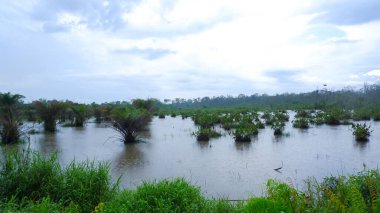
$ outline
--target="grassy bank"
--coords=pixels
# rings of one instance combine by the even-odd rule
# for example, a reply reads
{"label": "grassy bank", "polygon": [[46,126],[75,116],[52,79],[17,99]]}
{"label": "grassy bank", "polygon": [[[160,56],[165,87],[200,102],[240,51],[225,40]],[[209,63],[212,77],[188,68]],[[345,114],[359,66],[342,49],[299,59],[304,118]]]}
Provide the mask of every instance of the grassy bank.
{"label": "grassy bank", "polygon": [[202,195],[201,190],[182,179],[163,180],[158,182],[147,182],[141,185],[134,190],[120,189],[117,184],[110,183],[109,164],[88,162],[80,163],[72,162],[68,167],[64,168],[59,165],[56,154],[46,158],[36,152],[26,151],[19,153],[9,154],[1,164],[0,177],[0,212],[379,212],[378,206],[380,202],[380,175],[378,170],[366,170],[350,176],[327,177],[321,183],[311,179],[307,180],[306,189],[298,190],[291,185],[273,180],[268,180],[266,194],[261,197],[253,197],[243,201],[232,203],[224,200],[208,199]]}

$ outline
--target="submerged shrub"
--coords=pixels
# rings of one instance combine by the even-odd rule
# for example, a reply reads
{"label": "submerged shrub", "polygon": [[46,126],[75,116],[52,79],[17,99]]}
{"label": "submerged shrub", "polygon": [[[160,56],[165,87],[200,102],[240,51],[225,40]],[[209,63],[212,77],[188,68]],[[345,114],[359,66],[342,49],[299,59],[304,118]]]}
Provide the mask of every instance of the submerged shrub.
{"label": "submerged shrub", "polygon": [[147,110],[143,109],[138,109],[131,107],[124,108],[115,108],[113,111],[111,116],[112,120],[112,128],[117,131],[121,135],[121,139],[124,143],[128,143],[135,142],[140,132],[146,128],[151,119],[151,114]]}
{"label": "submerged shrub", "polygon": [[209,141],[210,138],[216,138],[221,136],[221,134],[213,129],[212,128],[208,128],[200,127],[198,130],[193,133],[197,138],[198,141]]}
{"label": "submerged shrub", "polygon": [[357,123],[359,124],[352,124],[353,134],[355,137],[356,141],[367,141],[369,136],[370,136],[372,131],[370,125],[365,124],[361,124]]}
{"label": "submerged shrub", "polygon": [[238,142],[250,142],[253,135],[257,135],[258,133],[258,129],[254,124],[250,124],[246,123],[247,124],[241,124],[232,132],[234,136],[235,141]]}
{"label": "submerged shrub", "polygon": [[271,127],[274,131],[274,135],[282,135],[284,130],[285,124],[285,122],[281,120],[274,120],[272,123]]}
{"label": "submerged shrub", "polygon": [[163,113],[159,113],[158,116],[158,118],[163,119],[165,119],[165,114]]}
{"label": "submerged shrub", "polygon": [[350,119],[350,112],[344,109],[343,109],[335,107],[333,108],[332,108],[327,111],[326,112],[324,118],[326,124],[333,125],[338,125],[347,120]]}
{"label": "submerged shrub", "polygon": [[300,118],[295,119],[293,122],[293,127],[298,128],[305,129],[309,128],[309,123],[307,118],[300,117]]}
{"label": "submerged shrub", "polygon": [[0,93],[0,128],[1,142],[6,143],[4,144],[17,143],[20,139],[20,138],[24,133],[22,129],[21,115],[20,111],[21,99],[24,98],[22,95],[17,94],[13,95],[9,93],[3,93],[5,94]]}

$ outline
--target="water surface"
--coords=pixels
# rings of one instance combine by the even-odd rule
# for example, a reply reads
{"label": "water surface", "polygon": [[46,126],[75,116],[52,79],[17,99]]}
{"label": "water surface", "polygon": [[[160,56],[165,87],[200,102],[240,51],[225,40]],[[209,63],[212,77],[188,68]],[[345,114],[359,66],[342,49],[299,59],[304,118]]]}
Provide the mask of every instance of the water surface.
{"label": "water surface", "polygon": [[[142,143],[125,145],[117,139],[117,133],[107,126],[89,123],[84,128],[60,128],[56,134],[42,134],[32,135],[29,143],[22,144],[20,148],[30,147],[47,155],[57,151],[59,160],[62,165],[67,165],[74,159],[78,161],[90,160],[110,162],[112,176],[115,181],[120,175],[122,187],[134,188],[145,180],[159,180],[165,178],[182,177],[188,180],[193,184],[200,186],[206,196],[211,197],[221,197],[233,199],[241,199],[253,195],[259,195],[263,193],[268,178],[274,178],[291,183],[297,187],[302,188],[305,179],[312,176],[320,180],[324,177],[331,175],[355,173],[362,170],[364,165],[368,168],[377,168],[380,162],[380,122],[369,122],[374,130],[368,143],[359,143],[355,141],[349,126],[330,126],[326,125],[314,126],[307,130],[296,129],[291,127],[291,122],[287,123],[286,130],[287,136],[275,137],[272,130],[268,126],[263,130],[249,143],[235,143],[232,136],[225,132],[221,138],[213,139],[208,142],[197,142],[192,133],[197,128],[191,119],[186,119],[167,117],[163,119],[153,118],[148,131],[143,133]],[[7,151],[10,147],[2,146],[0,150],[0,155]],[[281,173],[273,170],[282,166]]]}

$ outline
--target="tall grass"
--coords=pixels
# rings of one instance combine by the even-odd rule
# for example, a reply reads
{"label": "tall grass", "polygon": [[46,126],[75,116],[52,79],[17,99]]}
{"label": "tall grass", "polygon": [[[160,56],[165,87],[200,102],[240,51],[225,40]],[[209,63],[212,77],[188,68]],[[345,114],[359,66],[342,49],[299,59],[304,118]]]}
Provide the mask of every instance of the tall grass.
{"label": "tall grass", "polygon": [[117,185],[111,184],[109,174],[109,164],[101,163],[96,165],[92,162],[75,163],[74,161],[66,168],[62,168],[58,162],[56,153],[49,157],[44,157],[38,153],[28,150],[21,153],[16,153],[6,156],[0,171],[0,201],[5,202],[12,200],[16,203],[25,203],[25,199],[32,202],[38,202],[48,197],[53,202],[59,203],[64,206],[77,205],[81,212],[89,212],[101,201],[110,199],[117,189]]}
{"label": "tall grass", "polygon": [[307,180],[305,189],[299,190],[290,184],[268,179],[266,194],[261,197],[253,197],[237,202],[231,202],[221,199],[208,199],[202,195],[200,188],[192,185],[183,179],[174,179],[149,182],[145,182],[134,190],[118,190],[117,184],[111,184],[109,176],[109,165],[102,163],[96,164],[92,162],[77,163],[73,162],[67,167],[63,168],[59,165],[56,153],[48,158],[30,150],[19,153],[9,154],[2,163],[0,170],[0,212],[94,212],[98,213],[109,212],[254,212],[379,212],[380,196],[380,174],[378,170],[366,170],[350,176],[327,177],[321,182],[311,179]]}

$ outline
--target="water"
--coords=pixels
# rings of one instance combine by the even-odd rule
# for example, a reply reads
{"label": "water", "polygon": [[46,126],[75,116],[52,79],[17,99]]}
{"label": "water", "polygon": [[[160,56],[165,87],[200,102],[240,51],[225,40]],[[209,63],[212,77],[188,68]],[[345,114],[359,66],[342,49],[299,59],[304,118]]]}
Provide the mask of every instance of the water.
{"label": "water", "polygon": [[[24,148],[29,145],[33,149],[37,150],[46,155],[58,151],[58,159],[63,166],[67,165],[74,159],[78,161],[90,160],[110,162],[112,178],[115,180],[122,175],[121,186],[130,188],[134,188],[145,180],[158,180],[166,178],[182,177],[194,184],[200,186],[204,194],[209,197],[220,197],[234,199],[242,199],[252,195],[261,195],[265,189],[265,184],[268,178],[275,178],[282,181],[290,182],[295,186],[302,189],[304,180],[312,176],[319,180],[329,175],[350,174],[363,170],[363,164],[368,168],[377,168],[380,162],[380,122],[369,122],[374,130],[368,143],[359,143],[355,141],[349,126],[314,126],[307,130],[296,129],[291,127],[291,122],[287,123],[285,131],[287,136],[275,137],[270,127],[260,131],[258,135],[249,143],[236,143],[231,136],[226,133],[221,138],[213,139],[208,142],[197,142],[192,133],[196,128],[191,119],[186,119],[168,117],[164,119],[154,118],[149,126],[149,130],[143,134],[143,142],[135,144],[124,144],[117,140],[115,131],[103,125],[89,123],[83,128],[60,128],[56,134],[42,134],[32,135],[29,142],[12,148]],[[0,156],[13,147],[0,146]],[[273,170],[282,166],[281,173]]]}

